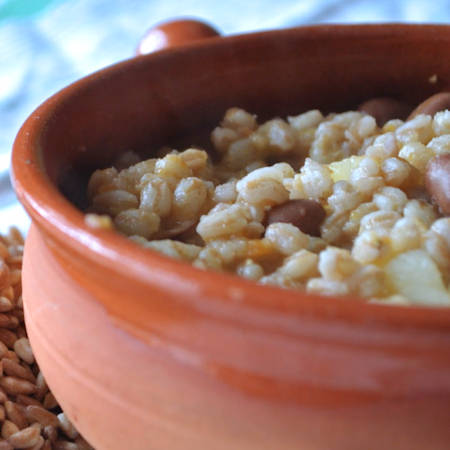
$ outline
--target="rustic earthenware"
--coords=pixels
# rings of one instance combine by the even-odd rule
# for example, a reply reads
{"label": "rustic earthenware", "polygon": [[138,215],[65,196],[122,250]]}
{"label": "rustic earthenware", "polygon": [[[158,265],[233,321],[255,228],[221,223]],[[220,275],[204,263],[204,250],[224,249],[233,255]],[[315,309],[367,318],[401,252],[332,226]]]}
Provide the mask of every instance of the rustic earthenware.
{"label": "rustic earthenware", "polygon": [[261,119],[316,108],[340,111],[352,108],[370,97],[390,96],[414,105],[450,85],[450,26],[393,25],[348,26],[324,25],[208,40],[128,60],[80,80],[49,99],[32,114],[18,134],[13,153],[13,176],[17,194],[34,221],[25,246],[23,289],[27,327],[36,356],[53,392],[75,425],[97,449],[218,450],[240,449],[303,450],[448,449],[450,445],[450,310],[419,307],[390,307],[363,303],[353,298],[327,298],[259,285],[233,276],[203,271],[143,249],[114,232],[89,229],[76,205],[83,207],[86,178],[93,168],[107,166],[120,151],[132,148],[147,155],[161,144],[194,140],[218,122],[226,107],[240,106],[258,114]]}

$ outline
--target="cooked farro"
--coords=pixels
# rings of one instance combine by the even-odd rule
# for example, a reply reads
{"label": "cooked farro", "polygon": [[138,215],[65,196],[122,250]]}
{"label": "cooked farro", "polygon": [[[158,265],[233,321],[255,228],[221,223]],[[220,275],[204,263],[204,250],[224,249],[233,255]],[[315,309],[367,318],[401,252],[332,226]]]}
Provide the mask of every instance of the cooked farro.
{"label": "cooked farro", "polygon": [[[230,108],[220,125],[211,132],[211,140],[219,162],[213,162],[206,151],[197,148],[160,150],[161,157],[140,161],[136,154],[127,152],[114,167],[95,171],[88,185],[89,209],[85,222],[94,227],[113,227],[145,247],[188,262],[199,268],[230,272],[261,283],[329,295],[353,295],[388,304],[418,303],[450,306],[450,219],[444,210],[445,185],[433,179],[433,165],[443,166],[442,158],[450,154],[450,110],[440,111],[433,115],[419,114],[407,121],[392,119],[379,126],[376,119],[361,110],[325,115],[315,109],[283,120],[279,117],[259,125],[255,116],[239,108]],[[124,168],[125,160],[133,164]]]}

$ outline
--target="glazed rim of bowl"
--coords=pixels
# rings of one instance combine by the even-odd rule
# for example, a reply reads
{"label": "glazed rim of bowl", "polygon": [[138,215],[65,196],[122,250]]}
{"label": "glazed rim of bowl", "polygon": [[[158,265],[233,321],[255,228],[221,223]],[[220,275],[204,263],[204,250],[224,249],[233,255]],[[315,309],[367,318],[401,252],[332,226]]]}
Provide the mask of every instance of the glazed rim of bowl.
{"label": "glazed rim of bowl", "polygon": [[[355,35],[367,33],[383,34],[398,29],[405,31],[413,27],[427,29],[436,32],[446,25],[410,25],[384,24],[380,25],[322,25],[217,38],[124,61],[94,73],[68,86],[47,100],[32,113],[20,130],[14,144],[12,160],[12,178],[17,195],[34,222],[49,241],[69,249],[86,263],[96,265],[120,277],[123,273],[132,274],[132,278],[143,285],[157,285],[166,290],[184,294],[182,300],[195,310],[200,309],[207,314],[211,307],[207,302],[215,302],[214,315],[222,314],[230,320],[227,304],[241,307],[256,313],[263,311],[294,315],[304,315],[355,323],[373,323],[409,327],[449,329],[450,321],[450,308],[437,308],[425,306],[399,306],[368,303],[354,297],[337,298],[317,295],[258,284],[231,274],[200,270],[186,263],[140,247],[115,231],[94,229],[85,224],[83,212],[79,210],[65,198],[48,176],[43,161],[43,149],[40,144],[40,137],[62,105],[68,102],[79,91],[86,88],[90,83],[114,72],[123,71],[147,58],[157,60],[171,52],[175,58],[180,53],[193,53],[205,46],[228,45],[236,40],[276,38],[282,33],[317,33],[326,34],[332,32]],[[217,296],[217,286],[221,286],[221,293]],[[197,301],[204,296],[210,296],[207,300]]]}

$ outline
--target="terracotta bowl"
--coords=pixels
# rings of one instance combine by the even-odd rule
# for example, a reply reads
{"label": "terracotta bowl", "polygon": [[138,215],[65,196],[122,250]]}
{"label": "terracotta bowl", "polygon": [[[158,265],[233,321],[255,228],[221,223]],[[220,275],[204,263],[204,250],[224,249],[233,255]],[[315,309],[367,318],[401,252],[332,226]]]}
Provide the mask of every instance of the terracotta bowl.
{"label": "terracotta bowl", "polygon": [[344,111],[371,97],[390,96],[415,104],[450,85],[450,27],[410,25],[332,26],[308,27],[213,39],[128,60],[80,80],[50,98],[31,115],[18,134],[13,153],[13,177],[18,196],[34,221],[26,241],[23,286],[27,327],[35,354],[53,392],[75,425],[97,449],[197,449],[357,450],[384,449],[450,449],[450,310],[419,307],[391,307],[363,303],[353,298],[327,298],[260,285],[229,275],[202,271],[144,249],[112,231],[97,231],[86,226],[82,211],[87,176],[95,168],[107,166],[123,149],[134,149],[148,155],[161,144],[199,139],[218,122],[227,107],[240,106],[258,114],[261,119],[317,108],[327,111]]}

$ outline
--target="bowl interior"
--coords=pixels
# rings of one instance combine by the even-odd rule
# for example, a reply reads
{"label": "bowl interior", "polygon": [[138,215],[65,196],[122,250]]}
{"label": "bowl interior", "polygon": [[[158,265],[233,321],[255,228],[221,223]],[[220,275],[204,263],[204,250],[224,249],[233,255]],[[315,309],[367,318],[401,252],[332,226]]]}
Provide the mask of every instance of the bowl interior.
{"label": "bowl interior", "polygon": [[63,93],[40,139],[41,155],[46,172],[70,200],[81,208],[87,203],[84,194],[87,179],[92,170],[108,166],[119,153],[130,149],[149,157],[158,147],[168,144],[180,149],[189,145],[208,147],[209,132],[217,125],[227,107],[238,106],[258,115],[259,120],[299,113],[311,109],[340,112],[354,108],[362,101],[379,96],[391,96],[409,103],[412,107],[427,97],[450,86],[450,65],[447,57],[450,32],[449,26],[325,26],[216,39],[186,49],[172,50],[128,61],[83,80]]}
{"label": "bowl interior", "polygon": [[[450,26],[392,25],[370,25],[338,26],[332,25],[301,28],[214,39],[189,46],[131,59],[105,69],[75,83],[54,96],[37,109],[24,125],[16,140],[13,158],[14,183],[20,199],[41,229],[64,250],[67,245],[76,256],[77,265],[101,265],[105,279],[111,279],[110,272],[119,267],[134,275],[136,303],[144,315],[130,314],[125,318],[144,326],[148,304],[141,302],[138,287],[157,286],[166,297],[173,284],[173,300],[181,302],[179,294],[185,287],[196,283],[202,287],[202,296],[225,299],[234,295],[231,289],[218,293],[218,285],[241,289],[246,303],[281,310],[313,311],[330,316],[362,321],[372,314],[384,320],[404,321],[407,314],[377,305],[364,305],[357,301],[341,302],[262,286],[222,274],[209,274],[144,250],[114,233],[101,233],[87,227],[79,210],[86,205],[86,183],[93,170],[110,166],[117,155],[126,150],[133,150],[147,157],[162,145],[171,144],[180,149],[189,145],[207,145],[209,132],[217,125],[228,107],[238,106],[258,115],[260,120],[318,109],[326,112],[347,110],[372,97],[391,96],[414,106],[429,96],[450,87],[450,62],[447,56],[450,40]],[[431,312],[427,315],[420,308],[409,315],[417,321],[446,322],[450,315]],[[119,314],[124,314],[121,296],[113,299],[110,293],[102,301]],[[167,301],[154,307],[170,310]],[[192,302],[196,302],[198,292],[192,294]],[[167,283],[176,276],[177,283]]]}

